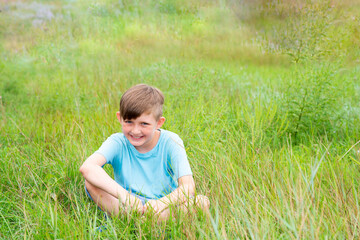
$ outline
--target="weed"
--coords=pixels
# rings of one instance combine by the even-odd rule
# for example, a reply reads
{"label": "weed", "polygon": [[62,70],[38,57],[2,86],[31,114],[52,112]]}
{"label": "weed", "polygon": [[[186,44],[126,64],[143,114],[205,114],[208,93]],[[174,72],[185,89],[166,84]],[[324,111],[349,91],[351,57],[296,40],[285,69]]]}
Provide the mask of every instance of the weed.
{"label": "weed", "polygon": [[[358,59],[360,55],[358,32],[359,11],[354,1],[336,2],[332,1],[199,1],[187,0],[137,1],[82,0],[32,3],[0,2],[0,238],[9,239],[154,239],[171,237],[175,239],[325,239],[330,238],[359,239],[359,183],[360,91]],[[151,216],[124,215],[107,220],[84,192],[83,179],[78,170],[83,161],[96,150],[108,136],[122,130],[115,116],[122,93],[131,86],[141,82],[161,88],[165,95],[164,128],[178,133],[184,142],[197,187],[197,192],[208,196],[211,202],[210,213],[183,214],[174,209],[177,218],[163,225],[157,224]],[[41,26],[33,26],[33,20],[42,20]],[[104,170],[113,176],[111,167],[105,166]],[[107,226],[104,232],[95,231],[100,226]]]}

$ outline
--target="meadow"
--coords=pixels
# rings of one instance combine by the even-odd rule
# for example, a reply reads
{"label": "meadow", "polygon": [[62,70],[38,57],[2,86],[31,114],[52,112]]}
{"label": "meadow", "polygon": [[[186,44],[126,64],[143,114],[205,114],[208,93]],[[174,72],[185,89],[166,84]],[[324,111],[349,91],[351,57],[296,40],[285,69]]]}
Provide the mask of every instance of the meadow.
{"label": "meadow", "polygon": [[[5,0],[0,3],[0,239],[296,239],[360,239],[360,233],[360,25],[360,3],[355,0],[336,1],[318,0],[291,1],[179,0],[118,0],[91,0],[17,1]],[[123,91],[138,83],[146,83],[160,88],[165,96],[165,129],[175,132],[183,139],[194,175],[197,192],[208,196],[211,202],[210,213],[184,214],[164,225],[156,224],[151,216],[142,217],[131,214],[107,220],[84,193],[84,181],[79,171],[82,162],[95,151],[108,136],[122,130],[115,116]],[[95,229],[106,224],[107,230],[100,232]],[[106,166],[106,171],[112,175],[112,167]]]}

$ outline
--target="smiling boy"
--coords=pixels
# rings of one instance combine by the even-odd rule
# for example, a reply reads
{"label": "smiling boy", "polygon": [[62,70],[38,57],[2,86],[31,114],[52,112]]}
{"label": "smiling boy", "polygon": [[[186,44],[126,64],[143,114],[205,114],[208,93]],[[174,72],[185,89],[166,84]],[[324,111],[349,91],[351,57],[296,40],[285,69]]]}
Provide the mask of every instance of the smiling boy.
{"label": "smiling boy", "polygon": [[[136,211],[142,214],[152,211],[162,220],[167,220],[170,214],[169,205],[176,205],[184,211],[188,211],[188,206],[196,205],[204,210],[209,210],[209,201],[207,197],[199,195],[194,198],[195,186],[191,170],[182,141],[177,134],[161,129],[166,119],[162,116],[162,108],[164,101],[164,96],[159,89],[143,84],[139,84],[131,88],[124,93],[120,102],[120,110],[116,115],[122,127],[122,133],[115,133],[106,140],[99,149],[84,162],[80,170],[85,179],[85,190],[88,195],[99,207],[110,215],[115,216],[124,211]],[[111,178],[102,168],[106,164],[112,164],[115,179]]]}

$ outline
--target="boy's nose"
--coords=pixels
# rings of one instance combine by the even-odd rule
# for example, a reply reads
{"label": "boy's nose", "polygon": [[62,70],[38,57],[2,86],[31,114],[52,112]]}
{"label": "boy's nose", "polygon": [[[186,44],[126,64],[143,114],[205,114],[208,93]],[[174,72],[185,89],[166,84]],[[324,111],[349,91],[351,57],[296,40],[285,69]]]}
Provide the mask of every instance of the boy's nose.
{"label": "boy's nose", "polygon": [[134,134],[137,134],[141,132],[139,128],[140,127],[135,126],[132,130],[133,135]]}

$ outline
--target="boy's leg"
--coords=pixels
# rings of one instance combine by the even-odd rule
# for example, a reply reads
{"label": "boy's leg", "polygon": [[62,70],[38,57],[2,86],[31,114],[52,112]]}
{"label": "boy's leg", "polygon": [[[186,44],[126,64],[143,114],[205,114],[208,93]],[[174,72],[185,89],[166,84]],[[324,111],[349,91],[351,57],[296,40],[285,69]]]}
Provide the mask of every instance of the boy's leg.
{"label": "boy's leg", "polygon": [[100,208],[111,216],[115,216],[119,214],[119,209],[120,207],[118,198],[116,198],[101,189],[98,188],[87,181],[85,181],[85,185],[87,190],[91,197],[94,201]]}
{"label": "boy's leg", "polygon": [[[202,195],[197,195],[195,199],[193,198],[195,197],[187,199],[185,202],[178,206],[183,213],[188,213],[186,212],[192,211],[196,212],[197,207],[198,208],[202,209],[202,211],[206,212],[208,211],[210,206],[210,202],[208,198],[206,196]],[[169,219],[170,215],[170,208],[168,208],[159,214],[159,221],[165,221]]]}

